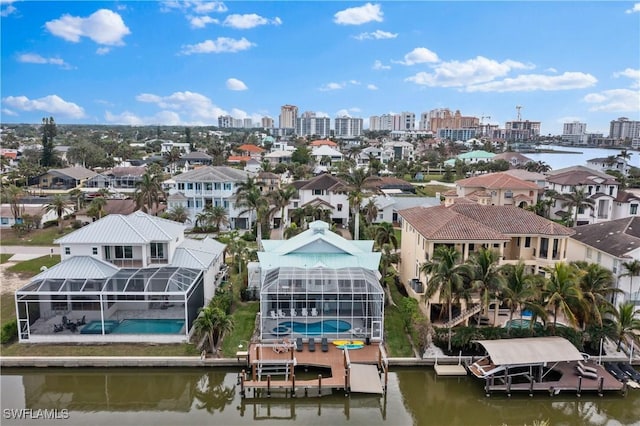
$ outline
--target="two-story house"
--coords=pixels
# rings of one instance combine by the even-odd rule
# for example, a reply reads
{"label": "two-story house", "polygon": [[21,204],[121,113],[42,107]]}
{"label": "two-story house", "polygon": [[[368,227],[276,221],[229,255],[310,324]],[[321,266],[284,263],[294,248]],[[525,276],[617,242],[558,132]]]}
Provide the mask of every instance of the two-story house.
{"label": "two-story house", "polygon": [[[560,195],[573,193],[577,190],[583,190],[594,202],[593,208],[589,207],[578,208],[578,215],[576,225],[581,225],[612,220],[614,203],[618,195],[620,183],[611,175],[583,166],[573,166],[549,172],[547,178],[547,190],[551,190]],[[567,204],[555,196],[551,209],[551,218],[559,218],[558,213],[567,212]]]}
{"label": "two-story house", "polygon": [[195,223],[195,218],[207,205],[222,206],[227,210],[229,224],[232,229],[247,229],[249,222],[249,213],[240,214],[244,209],[237,207],[235,201],[238,184],[246,181],[251,173],[225,166],[205,166],[176,176],[164,183],[168,191],[167,207],[170,211],[175,206],[180,205],[187,208],[191,222]]}
{"label": "two-story house", "polygon": [[611,171],[615,171],[619,172],[624,176],[628,176],[631,167],[627,159],[622,157],[616,156],[608,156],[610,157],[588,159],[586,163],[587,167],[603,172]]}
{"label": "two-story house", "polygon": [[116,192],[129,193],[135,192],[138,184],[142,179],[142,177],[146,171],[146,166],[128,166],[126,167],[115,167],[91,178],[85,182],[84,187],[94,189],[107,188]]}
{"label": "two-story house", "polygon": [[76,166],[62,169],[51,169],[36,178],[37,185],[40,189],[49,190],[68,190],[73,189],[79,186],[89,179],[96,176],[98,173],[80,166]]}
{"label": "two-story house", "polygon": [[485,205],[513,206],[524,207],[537,203],[540,188],[535,183],[523,180],[506,173],[499,172],[481,175],[456,181],[456,189],[455,194],[448,192],[445,195],[445,205],[449,205],[453,204],[455,199],[465,197],[480,204]]}
{"label": "two-story house", "polygon": [[310,180],[298,181],[293,182],[292,185],[297,189],[297,193],[292,200],[289,206],[289,210],[306,207],[307,205],[318,206],[325,209],[330,210],[332,221],[338,224],[347,224],[349,217],[349,205],[348,196],[344,191],[345,185],[343,181],[336,177],[329,174],[321,174]]}
{"label": "two-story house", "polygon": [[[509,263],[516,264],[521,260],[531,273],[542,273],[544,268],[567,259],[567,250],[569,237],[574,231],[526,210],[513,206],[493,206],[467,202],[444,206],[411,208],[398,212],[402,219],[400,278],[407,288],[409,294],[419,299],[424,293],[424,285],[415,286],[415,283],[427,283],[427,278],[421,270],[422,265],[432,259],[436,247],[443,245],[455,248],[461,254],[461,258],[464,262],[475,252],[482,248],[492,249],[498,253],[501,265]],[[434,294],[427,302],[430,307],[439,304],[439,294]]]}

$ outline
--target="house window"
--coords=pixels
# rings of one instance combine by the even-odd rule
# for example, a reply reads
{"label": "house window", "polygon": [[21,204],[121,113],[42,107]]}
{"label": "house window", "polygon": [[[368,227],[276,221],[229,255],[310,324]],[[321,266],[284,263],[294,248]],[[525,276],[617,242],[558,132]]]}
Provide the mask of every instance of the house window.
{"label": "house window", "polygon": [[225,200],[224,202],[223,200],[223,206],[226,210],[229,206],[229,202]]}
{"label": "house window", "polygon": [[65,255],[70,255],[71,253],[70,247],[65,247]]}
{"label": "house window", "polygon": [[609,189],[609,195],[612,196],[613,196],[614,190],[614,186],[610,186]]}
{"label": "house window", "polygon": [[197,208],[201,208],[202,206],[202,201],[201,199],[197,199],[195,202],[196,209]]}
{"label": "house window", "polygon": [[585,253],[586,258],[591,259],[592,255],[592,249],[590,248],[586,248],[586,255]]}
{"label": "house window", "polygon": [[212,190],[212,184],[210,183],[205,183],[205,190],[210,191]]}
{"label": "house window", "polygon": [[202,190],[202,184],[200,183],[196,183],[195,185],[195,189],[199,191]]}
{"label": "house window", "polygon": [[230,183],[224,183],[224,190],[231,190],[232,188],[232,184]]}
{"label": "house window", "polygon": [[92,250],[92,255],[98,255],[98,249],[97,247],[93,247]]}
{"label": "house window", "polygon": [[0,219],[0,223],[3,225],[8,225],[9,223],[9,218],[7,217],[3,217]]}
{"label": "house window", "polygon": [[114,246],[115,257],[113,258],[118,259],[132,259],[133,257],[133,250],[132,246]]}
{"label": "house window", "polygon": [[531,246],[531,237],[525,237],[525,248],[530,248]]}
{"label": "house window", "polygon": [[323,195],[323,190],[319,189],[314,189],[313,191],[313,195]]}
{"label": "house window", "polygon": [[631,204],[630,207],[630,214],[633,215],[637,215],[638,209],[638,204]]}
{"label": "house window", "polygon": [[294,202],[293,205],[294,208],[298,208],[299,207],[299,203],[298,202]]}
{"label": "house window", "polygon": [[184,183],[178,183],[178,190],[184,190],[185,186]]}
{"label": "house window", "polygon": [[341,204],[337,204],[337,211],[340,212],[342,211],[343,207],[343,205]]}
{"label": "house window", "polygon": [[513,192],[509,190],[505,192],[505,198],[513,198]]}
{"label": "house window", "polygon": [[221,183],[216,183],[218,182],[214,183],[214,189],[216,190],[220,190],[221,188]]}
{"label": "house window", "polygon": [[194,205],[193,200],[189,199],[188,201],[187,199],[187,208],[193,208]]}
{"label": "house window", "polygon": [[154,259],[163,259],[165,258],[164,253],[164,244],[162,243],[150,243],[151,253],[151,258]]}

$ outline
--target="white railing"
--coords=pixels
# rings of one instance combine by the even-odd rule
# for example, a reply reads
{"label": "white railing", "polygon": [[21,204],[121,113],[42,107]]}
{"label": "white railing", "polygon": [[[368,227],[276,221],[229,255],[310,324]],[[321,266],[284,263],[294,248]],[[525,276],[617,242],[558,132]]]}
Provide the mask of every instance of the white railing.
{"label": "white railing", "polygon": [[476,304],[470,308],[463,311],[457,316],[452,319],[452,320],[445,323],[444,326],[446,328],[452,327],[456,325],[470,317],[480,312],[482,308],[482,304]]}

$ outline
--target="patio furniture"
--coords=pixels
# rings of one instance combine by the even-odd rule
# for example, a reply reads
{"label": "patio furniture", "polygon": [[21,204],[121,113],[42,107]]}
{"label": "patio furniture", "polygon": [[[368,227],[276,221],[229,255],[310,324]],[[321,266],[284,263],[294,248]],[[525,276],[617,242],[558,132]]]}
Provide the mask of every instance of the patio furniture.
{"label": "patio furniture", "polygon": [[302,316],[305,317],[308,315],[307,308],[302,308],[301,311]]}
{"label": "patio furniture", "polygon": [[278,317],[276,315],[275,311],[271,310],[270,313],[271,318],[273,319],[277,319]]}
{"label": "patio furniture", "polygon": [[315,341],[313,337],[310,337],[308,343],[309,352],[315,352]]}
{"label": "patio furniture", "polygon": [[326,337],[323,337],[321,340],[321,348],[322,352],[328,352],[328,341]]}
{"label": "patio furniture", "polygon": [[296,351],[298,352],[302,352],[303,350],[303,341],[301,337],[298,337],[296,340]]}
{"label": "patio furniture", "polygon": [[292,317],[296,317],[297,315],[296,309],[292,309],[291,308],[290,313]]}
{"label": "patio furniture", "polygon": [[317,317],[318,314],[316,309],[315,307],[311,309],[311,314],[313,317]]}
{"label": "patio furniture", "polygon": [[81,326],[86,324],[86,315],[83,315],[82,319],[77,320],[76,324],[77,326]]}
{"label": "patio furniture", "polygon": [[69,329],[70,325],[70,323],[67,317],[68,316],[62,316],[62,323],[63,327]]}
{"label": "patio furniture", "polygon": [[278,315],[280,318],[284,318],[285,316],[284,311],[283,313],[282,309],[279,309],[278,311]]}
{"label": "patio furniture", "polygon": [[61,324],[55,324],[53,325],[54,333],[62,332],[64,330],[64,326]]}

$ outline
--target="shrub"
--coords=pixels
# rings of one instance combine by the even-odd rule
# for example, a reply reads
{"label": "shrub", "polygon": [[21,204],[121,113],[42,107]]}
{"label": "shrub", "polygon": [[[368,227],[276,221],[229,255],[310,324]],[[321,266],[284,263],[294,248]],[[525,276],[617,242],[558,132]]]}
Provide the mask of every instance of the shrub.
{"label": "shrub", "polygon": [[72,223],[72,227],[74,230],[79,229],[82,227],[82,222],[79,220],[74,220]]}
{"label": "shrub", "polygon": [[240,237],[244,240],[249,242],[254,241],[256,241],[256,235],[252,232],[246,232]]}
{"label": "shrub", "polygon": [[0,334],[0,343],[4,344],[9,343],[18,338],[18,332],[17,319],[13,319],[3,325]]}

